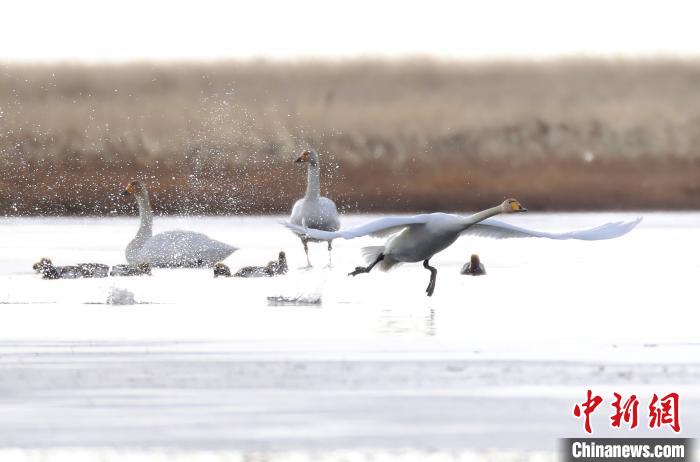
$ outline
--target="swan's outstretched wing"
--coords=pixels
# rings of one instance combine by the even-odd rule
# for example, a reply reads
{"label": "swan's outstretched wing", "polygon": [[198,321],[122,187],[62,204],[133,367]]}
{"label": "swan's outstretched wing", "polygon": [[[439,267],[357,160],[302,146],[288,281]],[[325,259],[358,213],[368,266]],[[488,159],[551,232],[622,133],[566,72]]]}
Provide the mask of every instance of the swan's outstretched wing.
{"label": "swan's outstretched wing", "polygon": [[616,238],[625,235],[638,225],[642,221],[642,216],[635,220],[628,222],[613,222],[604,224],[594,228],[579,230],[563,233],[551,233],[529,230],[496,220],[492,219],[487,219],[470,227],[462,233],[465,234],[499,239],[508,238],[538,237],[562,240],[570,239],[587,240],[600,240]]}
{"label": "swan's outstretched wing", "polygon": [[386,217],[369,222],[357,227],[345,230],[335,231],[324,231],[305,227],[286,222],[281,223],[298,235],[307,237],[318,240],[330,240],[340,238],[347,239],[351,239],[363,236],[383,237],[389,235],[394,234],[407,227],[426,224],[430,217],[430,214],[423,214],[410,217]]}

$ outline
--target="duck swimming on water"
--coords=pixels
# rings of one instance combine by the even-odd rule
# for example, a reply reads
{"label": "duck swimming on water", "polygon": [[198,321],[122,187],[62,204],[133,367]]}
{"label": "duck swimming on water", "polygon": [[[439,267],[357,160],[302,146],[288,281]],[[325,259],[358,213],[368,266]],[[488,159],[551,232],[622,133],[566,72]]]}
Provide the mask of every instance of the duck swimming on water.
{"label": "duck swimming on water", "polygon": [[485,266],[480,261],[480,257],[476,254],[472,254],[469,262],[466,263],[462,268],[460,274],[465,275],[479,276],[486,274]]}
{"label": "duck swimming on water", "polygon": [[231,272],[229,267],[223,263],[218,263],[216,264],[215,264],[213,269],[214,273],[214,277],[232,277]]}
{"label": "duck swimming on water", "polygon": [[280,251],[277,260],[270,261],[266,266],[247,266],[240,269],[234,274],[232,275],[229,267],[222,263],[217,263],[214,267],[214,277],[242,277],[246,278],[255,277],[272,277],[286,274],[288,270],[288,266],[285,252]]}
{"label": "duck swimming on water", "polygon": [[56,266],[53,264],[51,259],[45,257],[33,265],[33,268],[35,272],[42,275],[42,279],[74,279],[82,277],[82,273],[77,266]]}
{"label": "duck swimming on water", "polygon": [[34,271],[38,274],[42,274],[45,267],[52,266],[53,266],[51,259],[50,259],[46,257],[42,257],[37,263],[34,263],[32,267]]}
{"label": "duck swimming on water", "polygon": [[57,266],[53,265],[52,260],[45,257],[33,265],[33,268],[36,273],[41,274],[43,279],[65,279],[88,278],[100,278],[107,277],[109,268],[107,265],[96,263],[82,263],[71,266]]}
{"label": "duck swimming on water", "polygon": [[146,275],[148,276],[152,275],[151,266],[147,263],[142,263],[133,265],[129,264],[124,264],[116,265],[112,267],[110,272],[110,276],[142,276]]}

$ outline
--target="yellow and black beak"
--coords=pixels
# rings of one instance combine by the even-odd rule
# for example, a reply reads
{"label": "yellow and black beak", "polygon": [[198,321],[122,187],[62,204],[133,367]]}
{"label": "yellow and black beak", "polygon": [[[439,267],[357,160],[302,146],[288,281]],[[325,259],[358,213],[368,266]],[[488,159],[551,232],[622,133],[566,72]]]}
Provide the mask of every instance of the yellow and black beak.
{"label": "yellow and black beak", "polygon": [[511,204],[511,207],[514,212],[526,212],[529,210],[528,209],[524,207],[517,201],[513,201]]}
{"label": "yellow and black beak", "polygon": [[134,193],[135,191],[135,185],[132,183],[130,183],[127,187],[121,194],[122,196],[126,196]]}

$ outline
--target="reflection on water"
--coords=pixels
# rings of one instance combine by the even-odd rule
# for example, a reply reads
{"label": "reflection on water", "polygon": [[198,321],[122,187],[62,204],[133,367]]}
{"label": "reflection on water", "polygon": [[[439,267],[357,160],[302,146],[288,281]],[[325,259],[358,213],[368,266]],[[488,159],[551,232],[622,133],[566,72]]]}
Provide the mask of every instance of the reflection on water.
{"label": "reflection on water", "polygon": [[427,307],[419,308],[402,306],[402,307],[385,308],[380,310],[378,315],[379,331],[382,334],[394,335],[409,334],[432,336],[436,336],[435,317],[435,309],[431,307]]}
{"label": "reflection on water", "polygon": [[432,336],[436,335],[435,326],[435,310],[432,308],[430,308],[428,314],[425,318],[425,335]]}

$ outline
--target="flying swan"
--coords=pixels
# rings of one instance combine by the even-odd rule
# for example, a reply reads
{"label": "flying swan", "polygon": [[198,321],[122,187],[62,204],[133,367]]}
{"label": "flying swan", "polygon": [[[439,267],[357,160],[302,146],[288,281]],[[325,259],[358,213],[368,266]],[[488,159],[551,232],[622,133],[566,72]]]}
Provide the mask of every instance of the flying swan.
{"label": "flying swan", "polygon": [[352,229],[332,232],[313,229],[292,223],[283,224],[302,237],[320,240],[329,240],[337,238],[351,239],[367,235],[377,237],[389,237],[384,246],[372,246],[363,248],[363,255],[369,264],[365,267],[358,267],[348,275],[355,276],[362,273],[368,273],[379,263],[380,269],[386,271],[398,264],[423,261],[423,267],[430,271],[430,281],[425,293],[431,297],[435,288],[437,270],[429,264],[430,258],[450,246],[463,234],[467,234],[500,239],[505,238],[539,237],[553,239],[599,240],[616,238],[628,233],[641,221],[641,217],[634,221],[607,223],[594,228],[558,234],[529,230],[489,218],[502,213],[515,213],[528,211],[515,199],[507,199],[500,205],[477,213],[467,217],[443,213],[422,214],[410,217],[385,217]]}
{"label": "flying swan", "polygon": [[134,195],[138,205],[140,217],[140,226],[135,237],[126,247],[125,254],[128,263],[132,265],[149,264],[154,267],[192,267],[211,266],[223,260],[233,253],[237,248],[221,242],[214,240],[203,234],[189,231],[170,231],[153,235],[152,231],[153,215],[147,189],[140,181],[131,181],[122,195]]}
{"label": "flying swan", "polygon": [[[320,170],[318,153],[311,148],[302,152],[295,162],[308,164],[307,171],[307,187],[305,196],[296,202],[293,208],[290,219],[292,224],[302,227],[325,231],[334,232],[340,230],[340,222],[335,203],[331,200],[320,195]],[[300,236],[307,259],[307,267],[311,267],[308,252],[308,242],[328,241],[329,267],[331,262],[332,239],[318,239],[302,234]]]}

